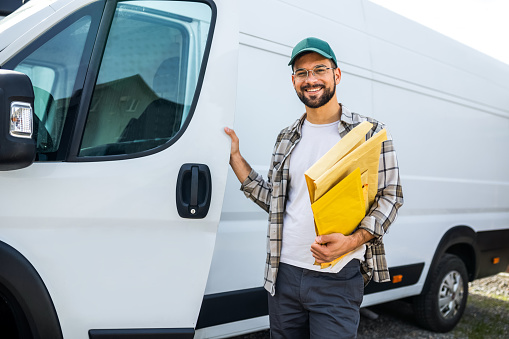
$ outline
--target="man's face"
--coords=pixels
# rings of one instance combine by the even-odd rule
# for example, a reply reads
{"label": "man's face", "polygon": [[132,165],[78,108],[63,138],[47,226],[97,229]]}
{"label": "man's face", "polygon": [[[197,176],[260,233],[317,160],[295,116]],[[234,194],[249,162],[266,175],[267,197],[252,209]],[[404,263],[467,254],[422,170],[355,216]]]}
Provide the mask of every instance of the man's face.
{"label": "man's face", "polygon": [[310,70],[320,67],[332,68],[334,66],[331,60],[325,58],[319,54],[315,53],[307,53],[296,59],[294,66],[294,72],[300,69],[305,69],[309,71],[306,79],[299,79],[296,75],[292,75],[292,81],[297,94],[299,98],[307,107],[314,108],[318,108],[328,103],[335,95],[336,84],[340,82],[341,74],[338,68],[331,70],[327,70],[322,76],[314,76]]}

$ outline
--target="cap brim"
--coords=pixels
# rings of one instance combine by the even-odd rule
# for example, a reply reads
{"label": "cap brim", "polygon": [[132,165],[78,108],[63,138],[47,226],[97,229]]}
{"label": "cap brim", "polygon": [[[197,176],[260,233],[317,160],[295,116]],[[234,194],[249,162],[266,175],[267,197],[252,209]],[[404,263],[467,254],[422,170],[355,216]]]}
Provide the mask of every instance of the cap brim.
{"label": "cap brim", "polygon": [[293,56],[288,64],[288,66],[292,66],[296,58],[302,54],[306,52],[314,52],[319,54],[328,59],[334,59],[332,56],[326,53],[319,49],[310,47],[311,48],[305,48],[300,51],[295,55]]}

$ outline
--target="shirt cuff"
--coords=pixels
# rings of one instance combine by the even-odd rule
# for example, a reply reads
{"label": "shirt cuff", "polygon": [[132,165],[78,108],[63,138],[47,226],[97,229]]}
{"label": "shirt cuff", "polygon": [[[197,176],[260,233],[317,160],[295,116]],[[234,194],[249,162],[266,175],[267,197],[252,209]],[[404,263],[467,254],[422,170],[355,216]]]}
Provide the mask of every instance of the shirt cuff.
{"label": "shirt cuff", "polygon": [[251,169],[251,171],[248,176],[241,185],[240,190],[242,191],[246,191],[246,190],[250,183],[251,183],[259,176],[257,172],[253,169]]}
{"label": "shirt cuff", "polygon": [[360,229],[364,229],[374,236],[374,238],[370,241],[374,244],[378,244],[382,242],[382,238],[384,234],[383,228],[381,226],[379,222],[377,222],[376,218],[372,216],[366,216],[361,222],[359,226]]}

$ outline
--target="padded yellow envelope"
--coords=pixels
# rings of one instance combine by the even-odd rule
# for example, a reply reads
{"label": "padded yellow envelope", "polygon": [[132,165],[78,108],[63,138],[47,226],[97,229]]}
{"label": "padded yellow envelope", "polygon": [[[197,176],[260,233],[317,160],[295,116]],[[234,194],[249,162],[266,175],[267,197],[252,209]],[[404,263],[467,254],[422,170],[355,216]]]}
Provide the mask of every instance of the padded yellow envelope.
{"label": "padded yellow envelope", "polygon": [[365,216],[365,204],[360,169],[358,168],[325,194],[318,200],[311,205],[313,211],[317,234],[322,235],[334,233],[341,233],[349,236]]}

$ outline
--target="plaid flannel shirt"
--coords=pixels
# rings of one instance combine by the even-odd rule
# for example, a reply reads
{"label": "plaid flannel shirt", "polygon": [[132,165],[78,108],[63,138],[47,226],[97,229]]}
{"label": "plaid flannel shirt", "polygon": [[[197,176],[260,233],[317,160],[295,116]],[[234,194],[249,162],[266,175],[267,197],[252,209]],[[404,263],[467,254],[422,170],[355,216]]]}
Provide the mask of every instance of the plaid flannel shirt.
{"label": "plaid flannel shirt", "polygon": [[[275,295],[275,284],[280,261],[283,230],[283,221],[289,181],[289,156],[301,137],[301,128],[306,116],[305,114],[290,126],[282,130],[278,136],[273,152],[268,175],[268,181],[264,180],[256,171],[252,170],[248,177],[242,184],[241,189],[245,195],[269,213],[269,220],[267,239],[267,255],[264,287],[271,295]],[[397,211],[403,204],[402,188],[400,184],[399,171],[396,155],[390,135],[388,133],[388,140],[382,143],[379,165],[378,191],[373,204],[368,213],[358,227],[366,230],[375,236],[366,246],[365,260],[361,264],[361,271],[366,285],[372,279],[377,282],[384,282],[390,279],[382,238],[396,217]],[[357,125],[366,120],[372,123],[373,127],[367,134],[366,140],[385,127],[383,124],[371,118],[354,113],[342,106],[341,121],[338,128],[342,138]]]}

